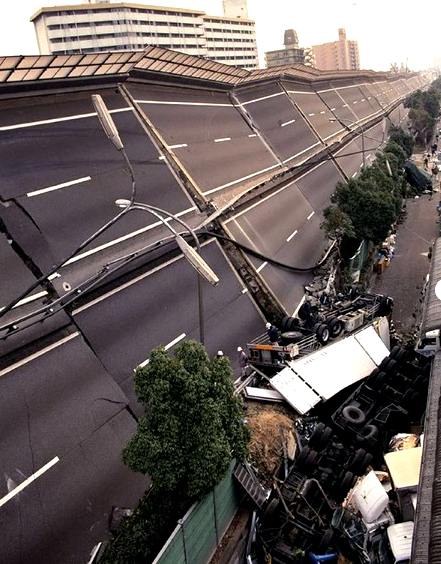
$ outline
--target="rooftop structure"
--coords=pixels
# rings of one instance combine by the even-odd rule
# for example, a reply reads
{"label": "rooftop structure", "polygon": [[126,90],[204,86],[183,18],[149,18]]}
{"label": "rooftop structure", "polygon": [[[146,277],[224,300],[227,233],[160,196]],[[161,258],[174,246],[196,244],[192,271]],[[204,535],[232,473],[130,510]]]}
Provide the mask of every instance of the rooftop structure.
{"label": "rooftop structure", "polygon": [[309,66],[313,66],[313,59],[311,56],[311,50],[306,48],[299,47],[299,41],[297,33],[294,29],[287,29],[284,33],[284,49],[265,52],[266,65],[268,68],[285,65],[306,64]]}

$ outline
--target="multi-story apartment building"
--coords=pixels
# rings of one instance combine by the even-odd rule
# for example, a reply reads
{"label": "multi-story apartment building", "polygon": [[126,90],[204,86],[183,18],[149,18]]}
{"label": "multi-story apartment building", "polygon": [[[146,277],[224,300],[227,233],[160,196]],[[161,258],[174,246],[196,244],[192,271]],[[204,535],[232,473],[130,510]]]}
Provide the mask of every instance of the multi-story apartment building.
{"label": "multi-story apartment building", "polygon": [[142,49],[147,45],[155,45],[184,52],[191,55],[203,56],[221,62],[234,65],[251,70],[258,67],[258,57],[254,21],[240,17],[226,16],[222,17],[210,16],[201,11],[118,2],[101,1],[94,3],[46,7],[41,8],[30,18],[35,27],[40,54],[68,54]]}
{"label": "multi-story apartment building", "polygon": [[358,45],[357,41],[347,40],[345,29],[338,29],[339,41],[312,46],[315,59],[316,67],[321,70],[358,70],[360,66]]}

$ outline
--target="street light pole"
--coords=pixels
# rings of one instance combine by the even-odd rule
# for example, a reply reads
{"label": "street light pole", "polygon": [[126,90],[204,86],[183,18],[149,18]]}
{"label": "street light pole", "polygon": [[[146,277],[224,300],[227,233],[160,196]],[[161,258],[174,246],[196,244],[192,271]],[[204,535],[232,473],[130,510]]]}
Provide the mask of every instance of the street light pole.
{"label": "street light pole", "polygon": [[[201,277],[204,277],[208,282],[214,286],[218,285],[219,279],[217,276],[201,256],[201,246],[198,237],[193,229],[179,217],[163,209],[148,204],[137,202],[132,202],[126,199],[119,199],[114,202],[119,207],[124,208],[128,212],[132,210],[140,210],[151,214],[158,218],[174,235],[180,249],[185,257],[195,269],[198,273],[197,279],[198,301],[199,325],[200,343],[205,345],[205,330],[203,300],[203,289]],[[162,214],[166,215],[182,225],[186,231],[190,233],[196,245],[197,253],[164,218]]]}
{"label": "street light pole", "polygon": [[[114,202],[118,207],[123,208],[128,212],[132,210],[140,210],[151,214],[158,218],[173,234],[184,256],[198,273],[197,281],[198,291],[199,332],[199,340],[203,346],[205,343],[205,326],[204,313],[203,290],[201,275],[213,286],[217,286],[219,279],[217,276],[201,256],[201,245],[198,237],[193,229],[185,222],[180,218],[173,214],[160,208],[139,202],[131,202],[130,200],[120,199]],[[197,253],[164,218],[162,214],[166,215],[182,225],[192,236],[196,246]]]}

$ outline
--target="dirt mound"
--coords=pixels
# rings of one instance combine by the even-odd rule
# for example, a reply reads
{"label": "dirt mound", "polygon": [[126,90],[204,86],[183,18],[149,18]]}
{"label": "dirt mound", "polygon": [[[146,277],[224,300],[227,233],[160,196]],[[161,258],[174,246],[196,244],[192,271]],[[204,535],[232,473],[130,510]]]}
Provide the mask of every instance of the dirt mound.
{"label": "dirt mound", "polygon": [[286,456],[293,458],[296,448],[294,428],[295,416],[282,405],[271,405],[249,402],[247,406],[247,420],[251,435],[249,451],[252,462],[259,472],[259,477],[267,486],[271,485],[273,477]]}

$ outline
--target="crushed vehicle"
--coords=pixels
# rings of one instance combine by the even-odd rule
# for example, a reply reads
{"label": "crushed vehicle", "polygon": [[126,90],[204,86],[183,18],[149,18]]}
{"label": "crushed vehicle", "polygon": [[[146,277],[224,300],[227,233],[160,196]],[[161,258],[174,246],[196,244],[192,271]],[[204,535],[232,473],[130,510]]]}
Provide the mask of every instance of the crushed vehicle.
{"label": "crushed vehicle", "polygon": [[409,348],[395,346],[370,374],[336,406],[321,404],[311,417],[299,420],[297,454],[289,470],[276,478],[272,491],[258,509],[255,524],[255,542],[251,544],[247,562],[254,563],[268,561],[279,563],[336,561],[340,555],[352,562],[371,564],[391,564],[409,559],[411,547],[421,453],[418,437],[408,442],[408,450],[395,450],[407,443],[397,433],[409,433],[412,426],[420,424],[425,407],[432,360]]}
{"label": "crushed vehicle", "polygon": [[318,301],[313,302],[307,301],[299,308],[298,317],[286,316],[280,321],[280,337],[278,345],[270,344],[266,335],[262,335],[247,345],[250,363],[261,369],[278,369],[283,362],[311,352],[344,335],[350,334],[370,322],[377,317],[388,316],[392,313],[393,301],[391,297],[374,294],[363,294],[355,297],[343,296],[327,304],[323,304]]}

